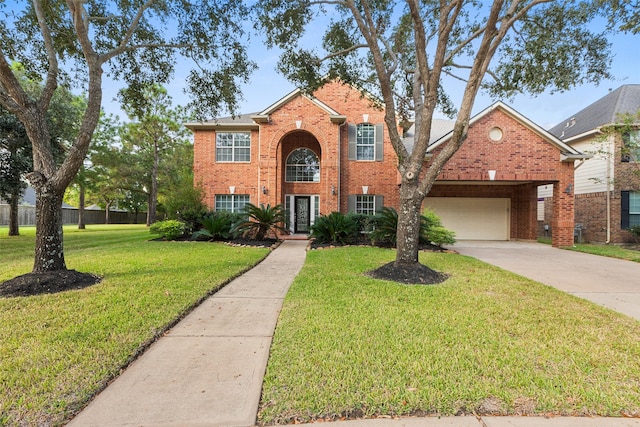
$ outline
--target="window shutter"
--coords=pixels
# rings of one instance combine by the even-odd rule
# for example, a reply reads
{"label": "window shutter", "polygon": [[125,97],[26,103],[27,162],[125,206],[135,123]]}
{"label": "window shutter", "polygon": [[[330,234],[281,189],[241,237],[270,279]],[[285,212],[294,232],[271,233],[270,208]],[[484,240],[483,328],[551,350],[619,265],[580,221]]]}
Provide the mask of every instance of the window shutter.
{"label": "window shutter", "polygon": [[629,191],[621,191],[621,229],[630,229],[630,208]]}
{"label": "window shutter", "polygon": [[349,195],[348,198],[348,212],[352,213],[355,212],[356,208],[356,196],[354,195]]}
{"label": "window shutter", "polygon": [[356,160],[357,155],[356,144],[356,133],[357,129],[356,125],[352,124],[348,124],[348,160]]}
{"label": "window shutter", "polygon": [[379,124],[375,126],[375,161],[383,161],[383,151],[384,129],[384,124]]}
{"label": "window shutter", "polygon": [[384,196],[380,195],[376,195],[375,198],[375,208],[376,212],[380,211],[384,206]]}

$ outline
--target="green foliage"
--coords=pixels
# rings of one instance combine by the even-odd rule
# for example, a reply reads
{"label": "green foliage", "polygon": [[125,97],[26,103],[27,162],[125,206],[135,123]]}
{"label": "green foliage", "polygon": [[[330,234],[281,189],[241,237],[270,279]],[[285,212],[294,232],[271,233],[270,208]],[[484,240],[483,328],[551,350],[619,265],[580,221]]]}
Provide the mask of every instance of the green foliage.
{"label": "green foliage", "polygon": [[174,240],[180,237],[184,234],[186,230],[186,226],[183,222],[176,220],[167,220],[161,221],[155,223],[150,226],[150,232],[154,234],[158,234],[162,237],[167,240]]}
{"label": "green foliage", "polygon": [[377,215],[376,228],[371,232],[370,236],[372,243],[376,244],[391,245],[395,246],[397,238],[398,215],[395,209],[388,207],[383,207],[381,211]]}
{"label": "green foliage", "polygon": [[640,226],[638,225],[634,225],[636,226],[631,226],[629,230],[632,235],[633,235],[635,240],[638,242],[640,242]]}
{"label": "green foliage", "polygon": [[244,206],[244,212],[248,217],[248,219],[241,221],[234,226],[232,230],[233,233],[253,240],[264,240],[270,232],[274,234],[278,231],[285,233],[289,232],[282,225],[285,220],[285,216],[282,205],[278,205],[271,207],[270,203],[265,207],[263,203],[259,207],[250,203]]}
{"label": "green foliage", "polygon": [[351,212],[346,214],[346,216],[357,223],[358,227],[358,233],[367,234],[371,232],[375,228],[376,224],[377,217],[374,215],[370,215]]}
{"label": "green foliage", "polygon": [[[438,245],[455,243],[455,233],[443,227],[440,219],[433,211],[426,209],[421,217],[420,225],[419,244],[426,244],[432,243]],[[372,241],[376,244],[391,245],[395,246],[397,241],[398,214],[395,208],[385,207],[376,215],[377,219],[375,228],[370,235]]]}
{"label": "green foliage", "polygon": [[423,213],[422,219],[426,224],[427,229],[425,233],[425,236],[427,240],[436,245],[453,244],[456,242],[455,237],[455,232],[447,229],[443,226],[440,217],[436,213],[429,209],[426,209]]}
{"label": "green foliage", "polygon": [[201,229],[193,233],[192,238],[195,240],[205,239],[210,240],[226,240],[233,236],[232,230],[235,223],[237,223],[242,220],[242,215],[224,211],[214,211],[200,219]]}
{"label": "green foliage", "polygon": [[346,215],[340,212],[333,212],[328,215],[322,215],[316,219],[314,224],[311,227],[311,232],[310,236],[320,243],[337,243],[344,244],[352,242],[358,237],[359,229],[359,224],[355,218],[351,215]]}

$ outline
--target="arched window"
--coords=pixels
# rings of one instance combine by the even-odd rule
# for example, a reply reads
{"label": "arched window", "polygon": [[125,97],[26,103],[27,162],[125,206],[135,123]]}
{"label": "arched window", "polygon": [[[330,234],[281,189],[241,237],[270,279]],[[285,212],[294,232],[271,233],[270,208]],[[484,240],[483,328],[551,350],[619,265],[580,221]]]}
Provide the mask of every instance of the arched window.
{"label": "arched window", "polygon": [[320,165],[318,156],[311,150],[307,148],[300,148],[291,152],[286,160],[285,177],[285,181],[290,182],[320,182]]}

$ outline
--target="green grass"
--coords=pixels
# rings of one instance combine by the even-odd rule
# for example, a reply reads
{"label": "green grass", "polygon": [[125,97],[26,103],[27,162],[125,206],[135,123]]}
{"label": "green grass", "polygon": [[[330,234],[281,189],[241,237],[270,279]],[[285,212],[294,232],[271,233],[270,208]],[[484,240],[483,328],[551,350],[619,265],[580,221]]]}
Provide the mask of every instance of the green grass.
{"label": "green grass", "polygon": [[[563,247],[563,249],[603,256],[620,259],[636,262],[640,262],[640,251],[626,248],[615,245],[599,244],[576,244],[571,247]],[[538,238],[538,242],[546,244],[551,244],[551,238],[543,238]]]}
{"label": "green grass", "polygon": [[[83,290],[31,297],[0,298],[0,425],[60,425],[136,355],[146,345],[205,296],[264,257],[269,252],[265,249],[237,248],[215,243],[146,241],[154,237],[145,226],[91,226],[86,231],[71,227],[65,229],[65,253],[68,268],[103,276],[102,283]],[[30,271],[33,264],[34,228],[22,227],[20,237],[7,237],[5,228],[0,230],[0,282]]]}
{"label": "green grass", "polygon": [[275,335],[264,385],[259,420],[268,424],[296,420],[303,421],[352,415],[363,416],[388,415],[482,413],[517,414],[640,415],[640,322],[551,288],[469,258],[454,254],[420,253],[422,262],[451,276],[445,283],[433,286],[410,286],[367,278],[362,273],[393,260],[393,251],[371,248],[339,248],[309,252],[305,266],[294,282],[287,296]]}
{"label": "green grass", "polygon": [[614,245],[577,244],[573,247],[569,247],[565,249],[576,251],[614,258],[616,258],[636,262],[640,262],[640,251],[636,250],[628,249]]}

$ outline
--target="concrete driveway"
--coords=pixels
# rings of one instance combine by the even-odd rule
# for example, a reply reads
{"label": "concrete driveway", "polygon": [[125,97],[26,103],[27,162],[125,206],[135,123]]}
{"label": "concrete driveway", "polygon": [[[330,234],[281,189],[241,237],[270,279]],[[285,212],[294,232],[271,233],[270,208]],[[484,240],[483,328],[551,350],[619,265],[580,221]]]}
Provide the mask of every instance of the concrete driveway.
{"label": "concrete driveway", "polygon": [[638,263],[554,248],[548,245],[533,242],[477,241],[461,241],[449,247],[461,254],[473,257],[517,274],[554,287],[566,292],[607,307],[640,320],[640,263]]}

